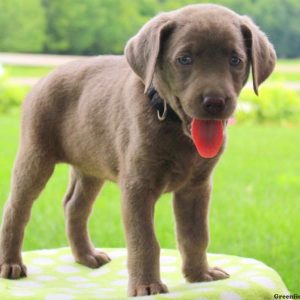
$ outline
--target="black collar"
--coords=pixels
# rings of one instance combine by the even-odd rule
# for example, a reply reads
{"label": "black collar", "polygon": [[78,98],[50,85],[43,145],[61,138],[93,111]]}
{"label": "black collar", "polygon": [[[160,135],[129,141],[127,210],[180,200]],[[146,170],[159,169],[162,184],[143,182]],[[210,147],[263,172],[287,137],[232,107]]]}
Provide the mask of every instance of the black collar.
{"label": "black collar", "polygon": [[[160,96],[154,87],[151,85],[147,92],[147,95],[150,100],[150,105],[156,109],[160,115],[162,115],[164,110],[164,101]],[[171,108],[169,104],[167,104],[167,111],[166,118],[175,122],[181,122],[180,118],[178,116],[175,111]]]}

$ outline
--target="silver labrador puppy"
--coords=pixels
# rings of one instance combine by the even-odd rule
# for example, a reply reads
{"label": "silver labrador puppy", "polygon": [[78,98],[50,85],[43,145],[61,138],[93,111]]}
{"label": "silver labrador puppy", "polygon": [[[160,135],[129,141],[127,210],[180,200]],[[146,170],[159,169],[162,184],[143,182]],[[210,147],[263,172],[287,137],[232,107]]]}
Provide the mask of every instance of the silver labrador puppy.
{"label": "silver labrador puppy", "polygon": [[[68,238],[76,261],[92,268],[97,268],[111,260],[106,254],[95,249],[88,235],[87,222],[94,200],[106,180],[117,182],[122,189],[122,211],[128,250],[129,296],[137,296],[168,292],[167,288],[161,281],[159,269],[159,246],[153,230],[154,205],[162,193],[173,192],[178,245],[183,260],[183,274],[189,282],[208,281],[228,278],[228,274],[220,268],[208,266],[206,251],[209,239],[207,215],[211,188],[211,174],[224,148],[226,120],[233,114],[238,96],[248,77],[251,66],[255,93],[260,84],[268,77],[274,68],[276,57],[274,50],[267,38],[249,18],[217,5],[191,5],[181,9],[158,15],[147,23],[127,44],[124,56],[102,56],[67,64],[56,69],[34,87],[24,102],[22,117],[20,146],[14,167],[10,197],[6,205],[1,229],[0,250],[1,277],[15,279],[26,275],[26,269],[22,262],[21,251],[24,230],[29,218],[32,205],[50,177],[56,163],[67,163],[72,166],[69,188],[64,200],[64,205]],[[196,146],[205,152],[208,148],[208,155],[199,156]],[[222,142],[218,147],[214,146],[216,137]],[[189,132],[194,121],[194,133]]]}

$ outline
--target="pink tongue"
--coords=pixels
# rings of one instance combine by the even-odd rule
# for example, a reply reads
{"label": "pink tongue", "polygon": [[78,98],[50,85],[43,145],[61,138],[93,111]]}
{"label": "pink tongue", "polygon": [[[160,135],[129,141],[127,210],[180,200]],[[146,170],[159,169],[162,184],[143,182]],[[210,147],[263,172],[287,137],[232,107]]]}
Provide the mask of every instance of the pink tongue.
{"label": "pink tongue", "polygon": [[216,120],[206,120],[192,119],[192,125],[191,130],[193,141],[195,145],[200,156],[207,158],[211,158],[217,155],[223,143],[223,125],[222,121]]}

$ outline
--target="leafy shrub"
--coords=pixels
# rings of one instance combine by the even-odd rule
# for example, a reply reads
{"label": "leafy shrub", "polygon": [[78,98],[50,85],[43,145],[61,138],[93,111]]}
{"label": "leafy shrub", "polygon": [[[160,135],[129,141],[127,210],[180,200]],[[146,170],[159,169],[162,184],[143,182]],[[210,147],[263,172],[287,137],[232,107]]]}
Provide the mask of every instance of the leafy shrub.
{"label": "leafy shrub", "polygon": [[300,123],[300,93],[294,90],[288,89],[279,84],[269,86],[260,88],[259,96],[256,96],[252,90],[246,88],[241,94],[240,97],[236,117],[238,121],[253,121],[261,123],[263,122]]}
{"label": "leafy shrub", "polygon": [[9,83],[6,77],[2,76],[2,78],[0,75],[0,114],[7,113],[17,110],[20,106],[25,96],[28,91],[28,87],[22,87],[13,85]]}

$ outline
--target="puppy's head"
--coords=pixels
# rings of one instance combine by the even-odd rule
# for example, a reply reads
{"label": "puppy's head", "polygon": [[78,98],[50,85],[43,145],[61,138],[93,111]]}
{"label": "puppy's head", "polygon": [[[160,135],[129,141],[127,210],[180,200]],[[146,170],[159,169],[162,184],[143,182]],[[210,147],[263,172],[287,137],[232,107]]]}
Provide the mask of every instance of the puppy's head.
{"label": "puppy's head", "polygon": [[183,114],[186,118],[227,120],[235,110],[238,95],[248,79],[250,68],[252,68],[253,84],[254,91],[258,94],[258,86],[271,74],[275,65],[276,55],[273,47],[263,32],[247,17],[241,16],[226,8],[215,5],[191,5],[182,9],[159,15],[147,23],[128,43],[125,49],[125,54],[129,64],[133,70],[141,79],[145,83],[145,93],[152,83],[159,93],[181,117]]}

